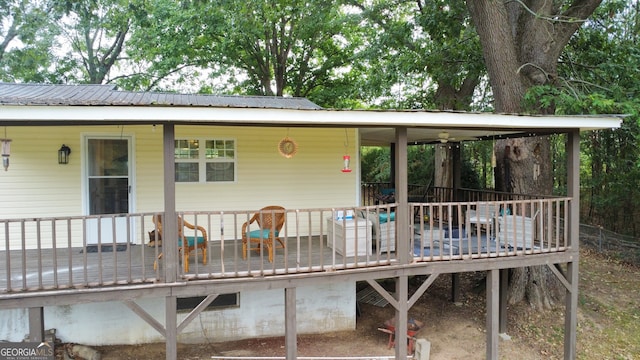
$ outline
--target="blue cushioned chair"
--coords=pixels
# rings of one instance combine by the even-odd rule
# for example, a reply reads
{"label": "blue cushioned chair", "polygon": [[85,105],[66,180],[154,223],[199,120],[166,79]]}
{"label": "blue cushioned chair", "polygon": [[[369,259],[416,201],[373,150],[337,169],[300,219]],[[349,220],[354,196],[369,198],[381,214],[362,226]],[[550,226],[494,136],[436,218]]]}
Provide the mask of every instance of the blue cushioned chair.
{"label": "blue cushioned chair", "polygon": [[[202,251],[202,264],[207,264],[207,233],[204,227],[200,226],[196,226],[190,223],[178,216],[178,239],[177,241],[179,250],[183,256],[183,265],[185,273],[189,271],[189,256],[192,250],[196,250],[196,257],[198,248]],[[162,231],[162,217],[159,215],[154,215],[152,220],[156,227],[155,231],[159,240],[163,238]],[[191,235],[186,237],[184,230],[185,227],[195,231],[187,231]],[[157,268],[157,263],[154,263],[154,269]],[[162,257],[161,253],[158,258]]]}
{"label": "blue cushioned chair", "polygon": [[[251,219],[243,224],[242,229],[243,239],[242,243],[243,247],[242,252],[243,259],[246,259],[249,250],[255,250],[260,251],[261,247],[265,246],[267,250],[269,262],[273,262],[275,248],[284,248],[285,244],[279,236],[285,221],[286,213],[284,208],[280,206],[268,206],[263,208],[258,212],[253,215]],[[254,221],[258,226],[258,229],[252,230],[249,228]]]}
{"label": "blue cushioned chair", "polygon": [[379,223],[381,224],[385,223],[389,221],[395,221],[395,212],[388,213],[384,212],[381,212],[379,215]]}

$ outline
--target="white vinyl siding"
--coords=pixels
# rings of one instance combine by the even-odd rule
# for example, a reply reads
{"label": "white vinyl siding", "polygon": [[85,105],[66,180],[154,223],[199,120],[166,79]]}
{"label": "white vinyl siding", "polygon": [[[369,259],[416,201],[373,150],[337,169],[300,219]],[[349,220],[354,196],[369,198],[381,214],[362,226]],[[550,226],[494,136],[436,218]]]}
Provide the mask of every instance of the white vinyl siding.
{"label": "white vinyl siding", "polygon": [[[268,205],[281,205],[288,209],[331,208],[357,205],[359,188],[356,130],[348,129],[350,147],[345,150],[345,130],[341,128],[295,128],[208,126],[176,126],[176,139],[202,138],[207,139],[231,139],[235,140],[236,182],[176,183],[176,206],[178,211],[252,211]],[[83,214],[82,156],[81,139],[88,134],[120,136],[132,136],[134,146],[132,153],[135,164],[135,199],[135,212],[164,212],[163,187],[162,126],[132,125],[131,126],[39,127],[8,127],[6,136],[12,139],[10,166],[8,171],[0,171],[0,195],[3,205],[0,209],[0,218],[22,218],[78,216]],[[278,151],[278,142],[287,135],[298,144],[298,151],[293,158],[284,158]],[[57,161],[57,152],[63,142],[72,149],[69,164],[60,166]],[[353,173],[342,173],[342,155],[351,154]],[[150,223],[144,225],[146,229],[154,226]]]}

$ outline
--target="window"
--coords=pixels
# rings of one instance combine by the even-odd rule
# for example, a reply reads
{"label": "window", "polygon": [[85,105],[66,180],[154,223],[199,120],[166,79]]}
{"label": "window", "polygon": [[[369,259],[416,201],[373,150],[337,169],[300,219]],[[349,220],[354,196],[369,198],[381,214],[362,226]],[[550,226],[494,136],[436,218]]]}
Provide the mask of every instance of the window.
{"label": "window", "polygon": [[227,139],[181,139],[175,141],[175,182],[231,182],[235,181],[236,168],[235,145],[235,140]]}
{"label": "window", "polygon": [[[216,297],[205,309],[216,309],[232,307],[239,307],[239,293],[230,293],[228,294],[221,294]],[[177,311],[191,311],[201,303],[206,297],[202,296],[197,296],[195,297],[181,298],[177,298]]]}

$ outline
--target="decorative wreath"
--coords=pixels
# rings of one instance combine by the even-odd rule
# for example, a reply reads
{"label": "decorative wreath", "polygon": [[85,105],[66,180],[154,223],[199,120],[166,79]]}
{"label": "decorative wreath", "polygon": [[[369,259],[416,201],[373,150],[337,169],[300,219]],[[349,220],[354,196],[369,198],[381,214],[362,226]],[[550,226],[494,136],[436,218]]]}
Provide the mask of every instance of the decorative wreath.
{"label": "decorative wreath", "polygon": [[297,143],[292,139],[287,136],[280,141],[278,145],[278,149],[281,155],[285,157],[286,158],[291,158],[297,153],[298,147]]}

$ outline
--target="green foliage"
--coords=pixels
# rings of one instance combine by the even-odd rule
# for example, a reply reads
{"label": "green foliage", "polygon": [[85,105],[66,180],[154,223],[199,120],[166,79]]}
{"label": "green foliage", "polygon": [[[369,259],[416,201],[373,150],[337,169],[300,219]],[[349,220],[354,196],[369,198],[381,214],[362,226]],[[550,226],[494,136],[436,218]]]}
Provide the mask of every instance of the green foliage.
{"label": "green foliage", "polygon": [[491,189],[495,188],[493,170],[491,161],[494,141],[475,141],[463,143],[463,150],[462,155],[463,159],[463,166],[461,174],[462,178],[461,180],[465,188],[482,189]]}
{"label": "green foliage", "polygon": [[433,179],[435,171],[434,167],[435,162],[434,158],[435,152],[434,146],[418,145],[408,147],[408,181],[410,184],[425,185],[429,184],[433,186]]}
{"label": "green foliage", "polygon": [[171,78],[174,84],[199,87],[201,92],[254,95],[285,95],[306,97],[324,107],[343,107],[358,103],[352,73],[355,49],[361,45],[358,17],[345,11],[340,1],[300,0],[257,1],[243,2],[228,0],[212,2],[208,1],[182,1],[157,0],[148,2],[137,14],[128,55],[138,63],[150,64],[148,70],[125,79],[129,87],[155,88],[165,79]]}
{"label": "green foliage", "polygon": [[[324,107],[349,108],[457,109],[462,110],[491,108],[480,44],[469,17],[466,1],[329,0],[219,1],[195,0],[32,0],[0,0],[0,45],[0,81],[68,83],[110,82],[129,90],[197,91],[208,93],[304,96]],[[640,234],[633,220],[640,215],[640,194],[628,190],[638,188],[640,176],[640,77],[636,76],[640,65],[640,19],[638,1],[604,0],[591,19],[571,39],[558,60],[558,74],[549,74],[549,84],[530,88],[523,100],[524,108],[533,113],[542,108],[555,108],[558,114],[627,113],[621,129],[584,133],[582,143],[583,219],[627,233]],[[463,153],[463,183],[469,187],[493,187],[491,160],[492,142],[466,144]],[[389,181],[389,149],[375,148],[362,150],[362,181]],[[425,183],[433,174],[433,149],[428,146],[411,146],[409,156],[409,174],[411,183]],[[556,194],[565,193],[564,136],[551,138]]]}
{"label": "green foliage", "polygon": [[[640,51],[637,45],[640,34],[640,14],[637,6],[630,6],[626,1],[610,0],[604,2],[584,28],[572,38],[560,60],[558,77],[555,86],[532,87],[524,98],[525,107],[532,109],[538,106],[555,106],[557,113],[566,115],[585,114],[626,114],[620,129],[587,132],[583,134],[581,150],[582,221],[603,226],[607,229],[636,236],[640,234],[640,229],[635,220],[640,214],[640,194],[629,189],[637,189],[640,185],[640,81],[634,70],[640,67]],[[559,159],[563,146],[556,142],[554,152],[554,164],[563,164]],[[556,181],[556,187],[561,190],[564,184]],[[561,173],[567,170],[558,168]]]}
{"label": "green foliage", "polygon": [[59,1],[58,8],[65,13],[65,21],[60,22],[64,36],[70,48],[60,62],[61,68],[68,71],[61,74],[65,78],[77,83],[85,83],[100,84],[111,81],[112,71],[121,59],[130,27],[131,10],[134,4],[127,0],[100,0],[78,1],[65,0]]}
{"label": "green foliage", "polygon": [[132,17],[130,35],[126,52],[132,66],[133,71],[117,79],[117,83],[126,89],[175,91],[184,87],[191,88],[198,88],[204,93],[220,92],[220,86],[226,90],[227,86],[214,83],[213,79],[223,75],[219,65],[208,66],[209,62],[202,60],[214,55],[213,46],[217,37],[223,33],[222,16],[215,6],[211,6],[208,1],[179,2],[170,0],[137,1],[129,10]]}
{"label": "green foliage", "polygon": [[[368,183],[377,183],[392,182],[391,175],[391,166],[390,151],[388,147],[363,147],[361,150],[361,177],[363,182]],[[435,149],[433,145],[417,145],[408,147],[408,180],[409,184],[422,185],[433,185],[435,157]],[[481,185],[480,180],[473,164],[469,161],[463,161],[461,177],[463,187],[480,189]]]}
{"label": "green foliage", "polygon": [[55,81],[57,74],[48,72],[54,61],[53,49],[56,45],[54,38],[60,32],[55,23],[60,14],[52,10],[52,1],[35,1],[5,0],[0,2],[0,81],[13,82],[19,81],[36,82],[42,82]]}
{"label": "green foliage", "polygon": [[363,182],[368,183],[391,182],[390,175],[391,174],[390,167],[390,152],[388,147],[361,147],[361,177]]}
{"label": "green foliage", "polygon": [[[391,175],[391,168],[390,149],[387,147],[363,147],[361,151],[361,176],[363,182],[392,182]],[[434,169],[434,150],[432,146],[421,146],[410,146],[408,149],[408,181],[410,184],[423,185],[432,184]]]}
{"label": "green foliage", "polygon": [[359,10],[362,18],[362,26],[366,29],[365,40],[367,47],[360,52],[358,60],[364,67],[360,72],[362,76],[358,87],[362,89],[362,97],[382,108],[424,109],[431,108],[463,110],[471,108],[473,91],[484,71],[484,67],[478,37],[470,23],[466,6],[464,0],[448,1],[409,1],[379,0],[374,2],[353,1],[355,8]]}

